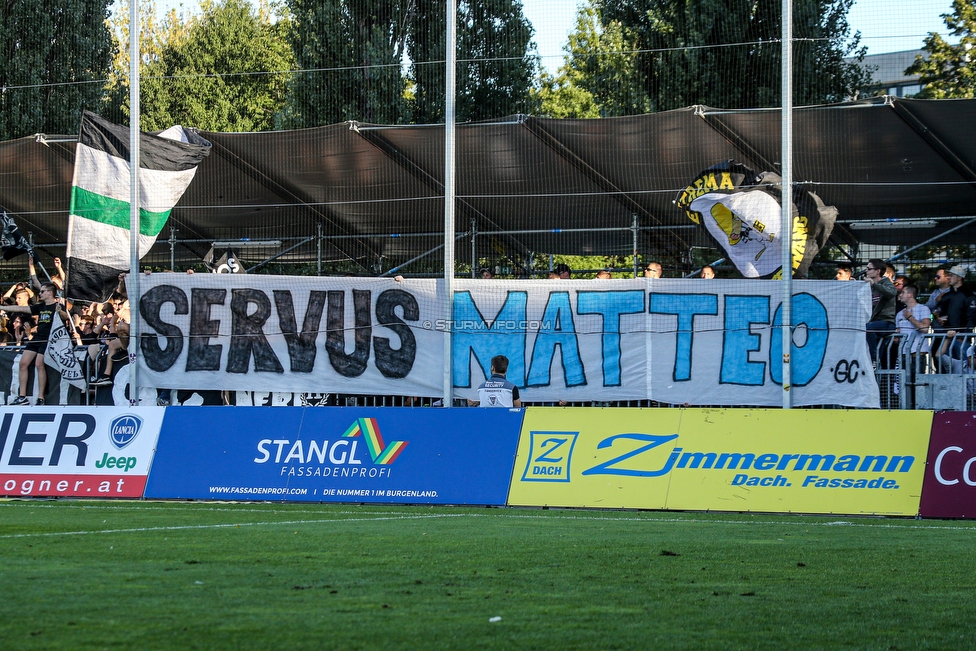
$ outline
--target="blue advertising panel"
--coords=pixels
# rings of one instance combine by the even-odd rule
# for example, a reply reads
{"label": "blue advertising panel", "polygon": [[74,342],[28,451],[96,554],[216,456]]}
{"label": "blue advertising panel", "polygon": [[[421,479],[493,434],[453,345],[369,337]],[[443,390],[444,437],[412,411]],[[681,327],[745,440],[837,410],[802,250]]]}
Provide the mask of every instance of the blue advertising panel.
{"label": "blue advertising panel", "polygon": [[474,409],[307,407],[175,407],[167,409],[145,492],[146,498],[330,502],[505,505],[523,416],[521,409]]}

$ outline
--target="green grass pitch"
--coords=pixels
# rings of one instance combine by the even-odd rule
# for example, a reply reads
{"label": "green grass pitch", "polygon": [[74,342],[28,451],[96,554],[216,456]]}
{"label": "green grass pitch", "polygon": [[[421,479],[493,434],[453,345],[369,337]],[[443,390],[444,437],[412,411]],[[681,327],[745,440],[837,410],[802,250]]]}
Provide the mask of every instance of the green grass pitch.
{"label": "green grass pitch", "polygon": [[967,522],[810,516],[248,503],[0,501],[0,583],[4,591],[0,643],[3,649],[963,649],[976,647],[976,524]]}

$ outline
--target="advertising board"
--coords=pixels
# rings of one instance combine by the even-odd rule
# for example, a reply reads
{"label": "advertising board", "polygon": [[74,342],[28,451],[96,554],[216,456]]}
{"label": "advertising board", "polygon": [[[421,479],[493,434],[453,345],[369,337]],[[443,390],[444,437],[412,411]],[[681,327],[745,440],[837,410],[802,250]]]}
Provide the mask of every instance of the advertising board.
{"label": "advertising board", "polygon": [[933,418],[932,432],[919,512],[922,517],[976,519],[976,447],[976,412],[936,412]]}
{"label": "advertising board", "polygon": [[347,408],[323,407],[173,407],[168,410],[146,492],[146,497],[234,500],[377,503],[456,504],[504,505],[524,411],[519,409]]}
{"label": "advertising board", "polygon": [[530,408],[526,411],[509,499],[510,505],[619,508],[905,515],[918,512],[932,412],[901,412],[814,410],[716,409],[594,409]]}
{"label": "advertising board", "polygon": [[62,407],[1,407],[0,415],[0,494],[7,496],[33,496],[142,498],[164,413],[164,408]]}

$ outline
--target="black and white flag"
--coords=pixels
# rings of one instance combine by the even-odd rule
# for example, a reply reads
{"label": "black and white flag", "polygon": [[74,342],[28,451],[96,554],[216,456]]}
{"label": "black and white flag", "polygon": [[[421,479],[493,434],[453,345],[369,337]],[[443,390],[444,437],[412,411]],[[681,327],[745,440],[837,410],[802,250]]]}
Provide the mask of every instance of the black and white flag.
{"label": "black and white flag", "polygon": [[[76,151],[69,219],[67,254],[69,269],[67,294],[70,298],[99,301],[105,301],[117,287],[119,275],[129,269],[130,233],[130,169],[129,128],[114,124],[85,110]],[[159,134],[141,133],[140,145],[139,205],[140,213],[138,240],[139,257],[144,256],[154,244],[175,206],[194,177],[197,167],[210,152],[211,144],[194,132],[175,125]]]}
{"label": "black and white flag", "polygon": [[0,248],[2,248],[2,256],[4,260],[9,260],[22,254],[30,252],[31,247],[20,231],[13,219],[2,206],[0,208],[0,223],[2,223],[2,232],[0,232]]}
{"label": "black and white flag", "polygon": [[215,261],[215,248],[212,247],[203,259],[204,263],[212,273],[246,273],[245,268],[234,251],[230,249],[225,250],[222,256]]}
{"label": "black and white flag", "polygon": [[71,336],[58,311],[53,314],[52,324],[44,359],[45,364],[49,365],[60,374],[61,379],[83,390],[86,385],[83,368],[75,354]]}
{"label": "black and white flag", "polygon": [[[690,220],[706,229],[745,278],[778,278],[782,276],[783,261],[780,240],[784,232],[781,207],[782,178],[774,172],[764,172],[758,176],[745,165],[729,160],[704,170],[681,194],[676,202]],[[794,184],[792,195],[792,268],[794,277],[805,277],[813,259],[826,243],[838,214],[836,207],[825,205],[815,193],[805,190],[801,184]]]}

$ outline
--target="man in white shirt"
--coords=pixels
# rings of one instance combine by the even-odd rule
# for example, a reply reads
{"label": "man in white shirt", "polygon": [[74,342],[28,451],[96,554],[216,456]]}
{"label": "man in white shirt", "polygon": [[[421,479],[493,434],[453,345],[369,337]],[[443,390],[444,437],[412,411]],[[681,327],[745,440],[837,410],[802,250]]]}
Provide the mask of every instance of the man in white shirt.
{"label": "man in white shirt", "polygon": [[928,333],[931,323],[931,312],[928,307],[917,302],[917,287],[911,284],[906,284],[901,290],[898,297],[907,306],[896,314],[896,330],[904,336],[902,348],[904,353],[927,352],[927,346],[922,335]]}

